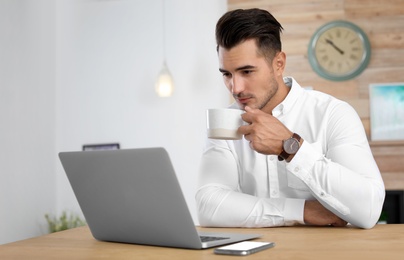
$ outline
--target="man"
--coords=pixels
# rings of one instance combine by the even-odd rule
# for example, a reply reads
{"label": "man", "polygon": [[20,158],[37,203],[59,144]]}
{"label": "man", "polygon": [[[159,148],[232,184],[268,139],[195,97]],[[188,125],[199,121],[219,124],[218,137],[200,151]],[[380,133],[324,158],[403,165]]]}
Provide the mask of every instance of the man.
{"label": "man", "polygon": [[225,85],[237,101],[231,107],[246,110],[241,119],[248,123],[237,130],[245,137],[241,140],[229,141],[208,139],[201,161],[199,187],[196,196],[200,224],[204,226],[233,227],[261,227],[286,226],[299,224],[344,226],[348,223],[363,228],[372,228],[377,222],[381,212],[385,194],[384,185],[378,168],[373,157],[360,119],[352,107],[345,103],[321,92],[304,90],[292,77],[282,77],[287,57],[281,48],[280,34],[283,28],[273,16],[266,11],[258,9],[229,11],[221,17],[216,26],[216,35],[219,69],[223,76]]}

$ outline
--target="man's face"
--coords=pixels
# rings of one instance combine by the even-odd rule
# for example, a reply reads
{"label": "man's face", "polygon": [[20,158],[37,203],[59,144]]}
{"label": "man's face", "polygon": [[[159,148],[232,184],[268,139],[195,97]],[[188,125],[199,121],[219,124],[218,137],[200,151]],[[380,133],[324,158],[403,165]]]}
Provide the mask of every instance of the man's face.
{"label": "man's face", "polygon": [[[235,99],[241,109],[243,109],[247,106],[260,109],[270,114],[277,104],[271,104],[271,101],[276,94],[279,87],[277,80],[279,80],[279,70],[275,67],[277,62],[268,62],[264,56],[258,54],[258,50],[256,45],[255,40],[247,40],[228,50],[220,46],[218,50],[219,62],[219,69],[223,75],[224,83]],[[274,72],[276,69],[277,75]]]}

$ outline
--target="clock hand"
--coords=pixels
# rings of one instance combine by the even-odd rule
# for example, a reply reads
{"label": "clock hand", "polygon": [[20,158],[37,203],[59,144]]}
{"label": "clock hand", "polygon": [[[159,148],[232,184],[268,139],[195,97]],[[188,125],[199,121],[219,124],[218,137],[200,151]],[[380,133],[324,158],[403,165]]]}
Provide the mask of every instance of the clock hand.
{"label": "clock hand", "polygon": [[327,41],[325,42],[329,44],[342,55],[344,54],[344,51],[337,47],[331,40],[327,39],[324,41]]}

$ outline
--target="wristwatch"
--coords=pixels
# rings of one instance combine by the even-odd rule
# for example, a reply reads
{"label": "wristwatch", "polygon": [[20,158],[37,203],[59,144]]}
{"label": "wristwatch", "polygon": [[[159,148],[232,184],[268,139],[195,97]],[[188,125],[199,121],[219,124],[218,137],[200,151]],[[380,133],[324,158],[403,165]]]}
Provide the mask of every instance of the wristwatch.
{"label": "wristwatch", "polygon": [[293,156],[294,155],[295,155],[300,148],[300,142],[301,138],[298,134],[294,133],[293,133],[292,137],[289,138],[285,140],[283,140],[282,151],[278,156],[278,160],[281,161],[285,160],[286,162],[290,162]]}

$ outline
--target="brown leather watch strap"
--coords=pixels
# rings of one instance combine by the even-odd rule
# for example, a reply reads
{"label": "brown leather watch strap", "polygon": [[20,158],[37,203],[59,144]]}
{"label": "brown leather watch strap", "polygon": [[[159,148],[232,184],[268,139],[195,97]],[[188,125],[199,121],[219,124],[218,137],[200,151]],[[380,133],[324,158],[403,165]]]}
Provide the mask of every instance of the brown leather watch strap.
{"label": "brown leather watch strap", "polygon": [[283,158],[288,158],[289,156],[289,154],[284,151],[282,147],[282,152],[278,155],[278,159],[279,161],[283,161],[285,159]]}

